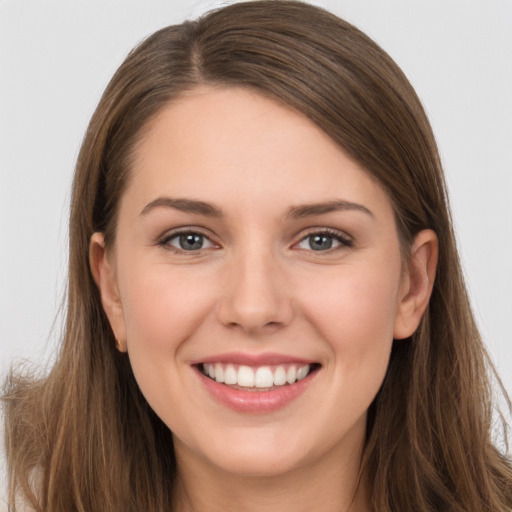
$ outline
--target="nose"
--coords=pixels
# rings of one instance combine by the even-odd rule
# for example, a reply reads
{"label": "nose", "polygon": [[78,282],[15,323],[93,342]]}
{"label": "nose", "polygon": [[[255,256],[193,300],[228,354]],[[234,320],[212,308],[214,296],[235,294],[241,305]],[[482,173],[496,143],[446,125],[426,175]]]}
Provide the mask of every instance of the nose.
{"label": "nose", "polygon": [[253,251],[247,250],[233,257],[227,264],[228,269],[222,295],[219,301],[217,311],[218,319],[223,325],[233,328],[237,328],[251,335],[258,335],[272,332],[289,324],[294,314],[290,291],[283,273],[271,251]]}

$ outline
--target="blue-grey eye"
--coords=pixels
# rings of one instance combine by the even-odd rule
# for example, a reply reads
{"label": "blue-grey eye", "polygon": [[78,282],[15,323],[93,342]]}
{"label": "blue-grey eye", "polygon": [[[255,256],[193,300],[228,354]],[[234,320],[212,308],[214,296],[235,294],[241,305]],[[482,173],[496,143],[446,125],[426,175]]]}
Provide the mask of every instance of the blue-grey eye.
{"label": "blue-grey eye", "polygon": [[164,243],[171,246],[184,251],[199,251],[199,250],[211,247],[214,245],[207,237],[199,233],[191,232],[187,233],[183,233],[177,234],[168,238]]}
{"label": "blue-grey eye", "polygon": [[322,251],[326,251],[342,246],[346,246],[350,247],[352,245],[351,241],[347,239],[340,234],[320,233],[314,233],[305,237],[299,242],[298,247],[301,249],[313,250],[318,252]]}
{"label": "blue-grey eye", "polygon": [[203,248],[203,242],[204,238],[202,235],[190,233],[191,234],[183,234],[179,236],[179,244],[181,249],[186,250],[198,250]]}
{"label": "blue-grey eye", "polygon": [[309,246],[312,250],[319,251],[327,250],[332,248],[334,241],[332,236],[317,234],[308,236],[308,242]]}

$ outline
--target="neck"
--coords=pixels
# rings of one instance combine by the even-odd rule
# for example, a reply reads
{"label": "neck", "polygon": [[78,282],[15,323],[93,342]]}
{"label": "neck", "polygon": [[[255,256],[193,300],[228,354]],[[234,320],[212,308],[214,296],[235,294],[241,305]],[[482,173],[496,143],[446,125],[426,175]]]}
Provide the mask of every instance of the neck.
{"label": "neck", "polygon": [[175,492],[176,500],[173,509],[179,512],[223,512],[227,510],[236,510],[242,512],[280,512],[284,510],[326,512],[370,512],[367,497],[367,488],[363,478],[359,483],[358,478],[360,469],[361,451],[347,454],[340,460],[338,450],[333,449],[319,461],[278,475],[244,475],[229,473],[191,454],[185,454],[181,449],[177,449],[178,477]]}

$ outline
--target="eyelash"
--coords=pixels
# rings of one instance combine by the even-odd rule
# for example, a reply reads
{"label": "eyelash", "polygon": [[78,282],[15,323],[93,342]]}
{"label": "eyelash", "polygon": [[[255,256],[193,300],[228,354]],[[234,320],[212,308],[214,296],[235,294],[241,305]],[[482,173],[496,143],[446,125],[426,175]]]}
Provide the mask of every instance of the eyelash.
{"label": "eyelash", "polygon": [[[353,247],[354,243],[353,240],[343,233],[334,229],[326,228],[315,229],[311,228],[310,232],[300,238],[298,242],[294,243],[292,247],[296,246],[301,243],[314,236],[326,237],[334,239],[340,245],[328,248],[325,250],[301,249],[318,253],[330,253],[335,251]],[[217,244],[211,240],[211,237],[197,228],[188,228],[181,230],[175,231],[167,234],[158,241],[157,245],[176,253],[187,254],[199,253],[206,248],[202,247],[196,250],[188,250],[176,247],[170,244],[171,241],[181,236],[192,235],[197,235],[201,237],[203,241],[206,240],[215,247]]]}
{"label": "eyelash", "polygon": [[320,251],[316,251],[313,249],[309,249],[310,251],[320,253],[330,253],[338,250],[342,250],[346,248],[352,248],[354,245],[354,241],[345,234],[339,231],[332,229],[328,228],[324,228],[318,229],[312,228],[311,231],[301,238],[298,243],[301,243],[311,237],[316,236],[320,236],[333,239],[338,242],[339,242],[339,246],[329,248],[326,250]]}
{"label": "eyelash", "polygon": [[181,230],[175,231],[167,234],[158,241],[157,245],[162,247],[167,250],[182,254],[187,254],[200,253],[204,248],[202,247],[197,250],[187,250],[176,247],[170,244],[171,240],[175,239],[181,236],[192,235],[196,235],[201,236],[203,240],[207,240],[214,246],[218,245],[212,241],[210,236],[203,232],[198,228],[188,228]]}

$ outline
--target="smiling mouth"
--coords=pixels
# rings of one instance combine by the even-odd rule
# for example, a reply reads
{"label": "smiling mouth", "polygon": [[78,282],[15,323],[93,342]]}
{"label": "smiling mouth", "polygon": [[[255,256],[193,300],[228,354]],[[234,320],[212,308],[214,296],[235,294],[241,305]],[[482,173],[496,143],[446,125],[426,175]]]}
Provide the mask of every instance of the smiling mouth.
{"label": "smiling mouth", "polygon": [[275,365],[269,365],[253,367],[245,365],[228,364],[220,363],[202,363],[197,366],[202,374],[216,382],[230,387],[234,389],[249,391],[268,391],[280,389],[284,387],[292,385],[304,379],[319,368],[320,364],[303,364],[295,363]]}

